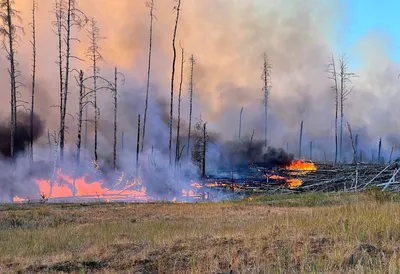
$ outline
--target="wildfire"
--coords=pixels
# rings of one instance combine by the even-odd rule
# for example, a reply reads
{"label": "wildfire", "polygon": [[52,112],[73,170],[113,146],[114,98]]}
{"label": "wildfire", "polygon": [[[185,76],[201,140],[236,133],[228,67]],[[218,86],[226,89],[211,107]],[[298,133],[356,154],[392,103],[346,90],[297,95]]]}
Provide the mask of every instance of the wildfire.
{"label": "wildfire", "polygon": [[317,170],[317,168],[314,163],[310,162],[307,162],[299,160],[293,160],[290,165],[285,168],[289,170],[304,171],[313,171]]}
{"label": "wildfire", "polygon": [[[148,201],[149,199],[146,193],[146,189],[140,180],[136,179],[130,182],[120,189],[112,189],[103,187],[104,182],[102,181],[87,182],[87,176],[83,176],[75,179],[70,176],[65,174],[59,169],[57,172],[57,176],[53,182],[45,179],[37,179],[35,182],[38,188],[38,194],[42,199],[59,198],[70,198],[103,199],[108,202],[119,200]],[[16,196],[13,200],[15,202],[22,202],[26,200]],[[118,183],[123,180],[120,177]]]}
{"label": "wildfire", "polygon": [[287,180],[287,181],[289,188],[293,189],[298,187],[302,185],[302,181],[299,179],[291,179]]}
{"label": "wildfire", "polygon": [[13,198],[13,202],[16,203],[21,203],[25,201],[26,200],[17,196],[16,196],[14,197]]}

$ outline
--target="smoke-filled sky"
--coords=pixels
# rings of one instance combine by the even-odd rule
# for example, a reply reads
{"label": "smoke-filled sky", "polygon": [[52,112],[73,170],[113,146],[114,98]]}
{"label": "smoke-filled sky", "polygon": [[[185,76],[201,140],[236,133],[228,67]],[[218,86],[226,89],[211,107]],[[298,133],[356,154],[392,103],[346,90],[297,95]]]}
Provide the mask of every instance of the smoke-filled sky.
{"label": "smoke-filled sky", "polygon": [[[263,51],[268,54],[272,67],[272,86],[269,104],[269,144],[286,147],[289,142],[289,151],[297,153],[299,125],[304,120],[304,142],[313,141],[316,153],[326,152],[330,156],[334,150],[334,101],[325,69],[328,59],[332,53],[336,56],[345,50],[350,58],[350,66],[359,77],[353,81],[354,90],[345,104],[345,122],[349,121],[368,154],[381,136],[386,150],[393,144],[400,146],[400,140],[397,136],[400,130],[398,99],[398,89],[400,82],[397,77],[400,72],[396,45],[400,43],[400,36],[394,26],[397,19],[395,3],[359,0],[340,1],[300,0],[275,1],[243,0],[182,0],[181,19],[178,30],[177,45],[181,44],[186,52],[184,94],[182,116],[187,120],[188,107],[187,90],[189,55],[193,53],[197,61],[195,69],[195,117],[201,116],[209,122],[209,129],[218,133],[225,139],[237,138],[240,107],[244,107],[242,135],[250,135],[254,128],[256,137],[261,138],[263,129],[262,87],[261,74]],[[101,35],[108,38],[100,42],[101,52],[104,58],[101,68],[102,75],[111,79],[113,67],[117,66],[127,78],[121,89],[120,129],[134,136],[137,114],[142,113],[147,69],[148,35],[149,16],[144,1],[120,0],[116,1],[100,0],[78,0],[79,9],[98,20]],[[172,37],[175,14],[173,8],[176,2],[172,0],[155,0],[154,45],[150,100],[151,124],[156,128],[149,132],[158,143],[160,135],[168,142],[167,127],[158,117],[168,112],[172,54]],[[37,111],[45,118],[47,127],[53,130],[57,129],[58,123],[57,109],[49,107],[58,103],[58,86],[56,37],[52,31],[51,22],[56,18],[51,12],[53,0],[40,0],[37,25],[38,61],[38,82]],[[27,89],[21,89],[25,100],[29,102],[30,70],[30,0],[17,1],[16,8],[21,11],[25,33],[21,38],[17,57],[22,75],[20,80],[26,83]],[[100,104],[104,136],[111,121],[111,95],[103,93]],[[83,58],[87,47],[86,30],[73,33],[81,38],[81,43],[74,43],[73,54]],[[75,116],[76,108],[76,87],[72,87],[68,111]],[[8,83],[6,69],[7,63],[4,52],[0,58],[0,67],[4,72],[0,77],[2,83]],[[89,74],[90,62],[73,62],[74,68],[82,68]],[[2,84],[2,98],[9,98],[8,84]],[[5,99],[0,104],[4,118],[8,113],[8,106]],[[76,121],[70,119],[71,141],[75,138],[73,134]],[[349,148],[348,131],[344,129],[345,146]],[[176,75],[178,87],[179,68]],[[181,64],[178,57],[177,68]],[[72,77],[71,84],[76,84]]]}

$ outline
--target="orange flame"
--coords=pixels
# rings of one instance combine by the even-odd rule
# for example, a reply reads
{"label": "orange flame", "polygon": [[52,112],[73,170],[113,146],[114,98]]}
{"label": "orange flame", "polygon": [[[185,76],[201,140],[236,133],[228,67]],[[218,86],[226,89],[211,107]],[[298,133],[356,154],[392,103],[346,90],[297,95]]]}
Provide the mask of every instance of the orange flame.
{"label": "orange flame", "polygon": [[[146,189],[140,180],[135,179],[131,182],[127,183],[126,186],[121,189],[110,189],[103,186],[104,181],[86,182],[86,175],[75,179],[67,175],[62,173],[61,169],[58,169],[56,178],[52,184],[50,180],[42,179],[35,180],[39,190],[39,195],[43,198],[65,198],[74,197],[81,198],[79,197],[90,198],[100,198],[104,199],[108,202],[121,199],[146,201],[149,199],[146,193]],[[14,202],[19,202],[25,200],[18,197],[14,197]],[[75,197],[73,191],[75,188]]]}
{"label": "orange flame", "polygon": [[302,185],[302,181],[299,179],[291,179],[287,180],[287,181],[289,188],[293,189],[298,187]]}
{"label": "orange flame", "polygon": [[299,160],[293,160],[290,165],[286,167],[286,168],[290,170],[305,171],[312,171],[317,170],[317,168],[314,163],[310,162],[307,162]]}
{"label": "orange flame", "polygon": [[23,203],[25,200],[26,202],[26,200],[17,196],[16,196],[14,197],[13,198],[13,202],[16,203]]}

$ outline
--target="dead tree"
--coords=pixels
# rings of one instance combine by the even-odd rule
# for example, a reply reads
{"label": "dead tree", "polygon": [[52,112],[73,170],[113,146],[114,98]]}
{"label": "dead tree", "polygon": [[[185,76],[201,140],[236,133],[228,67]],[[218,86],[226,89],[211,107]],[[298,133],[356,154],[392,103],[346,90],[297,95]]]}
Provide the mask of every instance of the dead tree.
{"label": "dead tree", "polygon": [[[72,29],[75,28],[81,29],[88,21],[84,13],[77,8],[77,0],[65,0],[65,5],[63,0],[56,0],[54,11],[56,15],[56,21],[53,23],[56,25],[59,44],[59,60],[58,60],[60,71],[60,111],[61,115],[60,120],[60,139],[59,143],[60,149],[60,160],[63,161],[65,141],[66,123],[65,121],[67,112],[67,103],[69,84],[69,76],[71,71],[70,64],[71,58],[80,59],[72,54],[71,49],[71,41],[80,41],[71,35]],[[63,44],[65,44],[65,53],[63,50]],[[65,58],[65,66],[63,66],[64,62],[63,58]]]}
{"label": "dead tree", "polygon": [[136,175],[139,176],[139,162],[140,146],[140,114],[138,114],[138,118],[137,133],[137,143],[136,160]]}
{"label": "dead tree", "polygon": [[118,91],[117,85],[118,83],[118,72],[116,67],[115,69],[115,73],[114,78],[115,76],[113,97],[114,101],[114,129],[113,148],[113,166],[116,171],[117,165],[117,111],[118,107],[117,103]]}
{"label": "dead tree", "polygon": [[33,126],[34,120],[35,93],[36,71],[36,14],[37,4],[36,0],[32,0],[32,24],[31,22],[32,30],[32,38],[31,42],[32,48],[32,78],[31,99],[31,107],[30,112],[31,110],[30,121],[30,159],[32,163],[33,161],[33,140],[34,124]]}
{"label": "dead tree", "polygon": [[382,140],[380,137],[378,145],[378,157],[377,162],[380,163],[381,163],[381,150],[382,144]]}
{"label": "dead tree", "polygon": [[347,99],[353,89],[353,86],[351,89],[347,89],[347,84],[351,82],[352,78],[356,77],[355,73],[348,72],[348,57],[344,54],[340,57],[339,61],[340,71],[340,133],[339,156],[339,160],[342,161],[343,137],[343,133],[344,111],[344,103]]}
{"label": "dead tree", "polygon": [[[93,90],[94,124],[94,158],[96,162],[98,157],[97,151],[98,145],[98,123],[100,114],[98,110],[97,103],[97,91],[98,77],[99,71],[98,64],[104,59],[100,53],[99,41],[105,38],[100,36],[100,31],[93,17],[90,20],[90,27],[88,31],[87,29],[90,45],[87,49],[86,54],[92,63],[93,77]],[[85,140],[87,137],[87,123],[86,121],[85,130]],[[86,116],[88,115],[88,111],[86,111]]]}
{"label": "dead tree", "polygon": [[264,53],[263,56],[263,69],[261,78],[263,82],[263,93],[264,99],[263,97],[264,113],[264,145],[265,151],[267,148],[267,139],[268,119],[268,108],[269,94],[271,86],[270,85],[271,71],[272,67],[270,63],[269,62],[268,57],[266,53]]}
{"label": "dead tree", "polygon": [[173,108],[174,92],[175,70],[176,56],[177,58],[176,48],[176,44],[175,46],[176,39],[179,20],[181,1],[182,0],[174,0],[177,1],[177,6],[174,7],[174,10],[176,10],[176,15],[175,24],[172,43],[173,51],[172,71],[171,80],[171,91],[170,114],[170,118],[169,125],[170,129],[169,136],[169,163],[171,167],[172,161],[172,143],[173,121]]}
{"label": "dead tree", "polygon": [[144,147],[145,135],[146,131],[147,113],[148,109],[149,91],[150,86],[151,66],[152,51],[153,37],[153,22],[154,18],[155,18],[153,13],[154,11],[154,0],[148,0],[150,1],[146,1],[146,5],[150,10],[150,14],[149,39],[149,47],[148,60],[147,81],[146,90],[145,107],[143,125],[143,129],[141,146],[141,150],[143,153]]}
{"label": "dead tree", "polygon": [[330,59],[326,70],[329,74],[328,78],[332,80],[334,84],[331,86],[331,90],[334,92],[335,108],[335,156],[334,163],[337,164],[338,154],[338,120],[339,100],[339,95],[338,78],[335,61],[333,54],[332,55]]}
{"label": "dead tree", "polygon": [[59,96],[60,101],[59,105],[60,119],[60,130],[62,126],[63,117],[64,87],[64,82],[63,51],[63,22],[65,17],[64,14],[64,4],[63,0],[55,0],[53,8],[53,12],[56,16],[56,20],[51,23],[56,28],[55,32],[57,36],[58,40],[57,48],[58,54],[58,58],[56,62],[58,66],[59,70]]}
{"label": "dead tree", "polygon": [[204,126],[205,122],[203,121],[201,117],[199,117],[194,127],[194,142],[191,153],[192,158],[192,162],[197,166],[200,173],[202,173],[203,169],[202,165],[203,161],[204,145]]}
{"label": "dead tree", "polygon": [[190,60],[190,73],[189,92],[189,120],[188,131],[187,150],[187,160],[189,160],[190,145],[191,135],[192,119],[193,103],[194,83],[194,73],[195,59],[193,54],[192,53]]}
{"label": "dead tree", "polygon": [[204,123],[203,128],[203,148],[202,165],[202,178],[205,178],[206,160],[207,141],[207,137],[206,124],[208,123]]}
{"label": "dead tree", "polygon": [[238,138],[239,136],[239,142],[241,139],[241,135],[242,121],[243,107],[242,107],[240,112],[239,123],[239,134]]}
{"label": "dead tree", "polygon": [[84,102],[83,103],[84,98],[86,95],[84,91],[84,81],[83,83],[84,78],[84,74],[82,70],[80,70],[79,74],[79,78],[78,82],[79,86],[78,110],[78,129],[77,140],[76,144],[77,148],[76,162],[75,173],[73,180],[73,195],[75,198],[76,192],[76,177],[80,164],[81,144],[82,140],[81,136],[82,128],[83,110],[85,106],[83,105],[88,101]]}
{"label": "dead tree", "polygon": [[353,153],[353,162],[356,166],[355,175],[355,183],[354,187],[356,191],[357,190],[358,182],[358,168],[357,153],[356,144],[354,139],[353,138],[351,127],[349,123],[347,121],[347,127],[349,132],[352,145]]}
{"label": "dead tree", "polygon": [[88,101],[84,101],[84,99],[89,94],[85,94],[84,83],[84,74],[82,70],[80,70],[79,75],[79,80],[77,80],[79,85],[78,109],[77,117],[78,119],[78,130],[76,146],[77,146],[77,149],[76,162],[78,168],[80,163],[81,146],[82,138],[81,139],[82,133],[83,115],[83,111]]}
{"label": "dead tree", "polygon": [[303,130],[303,124],[304,124],[302,120],[300,128],[299,143],[299,160],[301,160],[302,152],[302,146]]}
{"label": "dead tree", "polygon": [[396,146],[392,145],[391,151],[389,159],[389,164],[393,163],[392,162],[392,158],[395,147]]}
{"label": "dead tree", "polygon": [[15,45],[18,38],[17,29],[23,31],[22,27],[14,24],[14,19],[21,21],[21,17],[19,15],[19,11],[15,10],[12,6],[15,2],[12,0],[0,0],[0,19],[2,24],[0,26],[0,32],[3,36],[2,47],[6,52],[10,67],[8,71],[10,77],[11,113],[11,132],[10,153],[11,157],[14,157],[16,133],[17,119],[17,81],[18,73],[16,69],[17,63],[15,59]]}
{"label": "dead tree", "polygon": [[178,165],[178,163],[180,156],[180,125],[181,105],[181,100],[182,90],[184,71],[184,61],[185,63],[184,54],[184,50],[181,46],[181,65],[180,82],[178,98],[178,112],[177,131],[176,147],[175,164]]}

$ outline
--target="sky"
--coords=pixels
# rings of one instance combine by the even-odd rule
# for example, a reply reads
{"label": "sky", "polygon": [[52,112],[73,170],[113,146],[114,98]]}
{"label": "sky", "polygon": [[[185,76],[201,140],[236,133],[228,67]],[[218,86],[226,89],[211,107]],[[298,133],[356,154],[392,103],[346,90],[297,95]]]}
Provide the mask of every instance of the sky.
{"label": "sky", "polygon": [[397,61],[400,61],[400,18],[397,13],[400,9],[400,2],[395,0],[384,0],[380,1],[374,0],[343,0],[344,5],[347,7],[347,15],[344,39],[344,41],[341,46],[343,51],[354,51],[360,38],[371,32],[378,32],[389,40],[390,46],[390,56]]}

